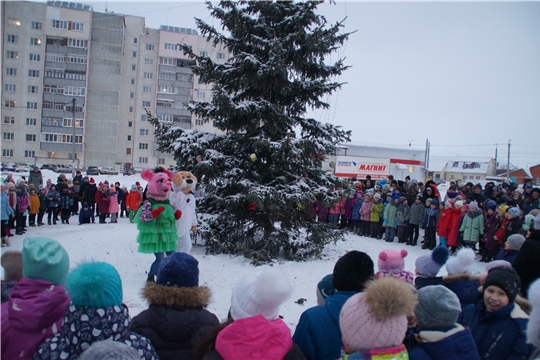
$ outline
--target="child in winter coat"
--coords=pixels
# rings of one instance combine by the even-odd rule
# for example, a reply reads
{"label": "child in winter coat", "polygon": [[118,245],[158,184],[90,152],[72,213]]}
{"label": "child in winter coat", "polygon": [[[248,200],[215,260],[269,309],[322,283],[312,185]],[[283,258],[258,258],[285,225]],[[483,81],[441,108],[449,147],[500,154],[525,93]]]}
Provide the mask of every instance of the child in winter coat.
{"label": "child in winter coat", "polygon": [[440,245],[448,247],[448,238],[450,233],[452,222],[452,218],[453,208],[454,204],[452,200],[447,200],[444,205],[444,209],[438,223],[438,233],[439,237]]}
{"label": "child in winter coat", "polygon": [[362,226],[360,210],[363,203],[364,192],[360,191],[356,191],[356,201],[353,206],[352,214],[354,225],[354,227],[353,232],[358,235],[360,235],[362,231]]}
{"label": "child in winter coat", "polygon": [[496,260],[503,260],[507,261],[512,264],[513,264],[519,250],[525,241],[526,240],[524,236],[520,234],[513,234],[508,237],[505,243],[504,249],[500,250],[495,259]]}
{"label": "child in winter coat", "polygon": [[374,193],[373,199],[370,210],[371,211],[370,216],[370,222],[371,238],[378,238],[379,232],[379,228],[381,220],[381,214],[383,210],[383,204],[380,193]]}
{"label": "child in winter coat", "polygon": [[324,194],[320,193],[322,194],[317,194],[315,204],[315,209],[317,217],[317,221],[322,222],[328,222],[328,208],[325,202],[324,195]]}
{"label": "child in winter coat", "polygon": [[103,224],[107,222],[105,220],[108,214],[110,202],[110,198],[108,192],[108,185],[104,183],[99,185],[96,194],[96,199],[97,207],[99,210],[99,224]]}
{"label": "child in winter coat", "polygon": [[410,208],[408,202],[406,198],[402,196],[400,198],[398,207],[396,215],[397,219],[397,227],[398,243],[406,243],[408,238],[409,233],[409,229],[408,225],[410,214]]}
{"label": "child in winter coat", "polygon": [[63,286],[69,269],[69,258],[67,252],[57,241],[44,237],[29,237],[24,240],[22,251],[22,278],[14,286],[7,302],[2,304],[1,309],[2,320],[1,325],[1,359],[33,359],[38,348],[48,337],[52,336],[61,328],[63,315],[69,304],[69,295]]}
{"label": "child in winter coat", "polygon": [[443,277],[437,277],[438,273],[448,260],[449,253],[446,247],[442,246],[438,246],[428,255],[423,255],[417,258],[415,262],[415,271],[416,275],[414,283],[415,287],[419,289],[425,286],[434,285],[443,285]]}
{"label": "child in winter coat", "polygon": [[26,216],[29,205],[29,196],[26,187],[23,182],[16,186],[16,190],[17,202],[15,215],[16,217],[16,235],[21,235],[25,232],[26,220]]}
{"label": "child in winter coat", "polygon": [[492,200],[487,200],[484,206],[487,210],[484,216],[484,238],[483,236],[484,245],[482,255],[480,262],[488,262],[492,261],[496,253],[495,251],[499,248],[498,243],[494,238],[496,227],[499,221],[498,213],[497,215],[496,210],[496,202]]}
{"label": "child in winter coat", "polygon": [[364,195],[364,199],[362,205],[360,209],[360,215],[362,228],[359,235],[364,236],[369,236],[370,234],[370,223],[371,213],[372,197],[372,193],[368,192]]}
{"label": "child in winter coat", "polygon": [[506,211],[505,215],[508,220],[508,222],[506,226],[505,236],[505,240],[510,236],[514,234],[517,234],[522,227],[523,223],[522,219],[520,217],[520,212],[519,208],[515,207],[511,207]]}
{"label": "child in winter coat", "polygon": [[118,197],[118,193],[116,187],[113,185],[110,186],[109,195],[109,202],[108,213],[110,214],[111,220],[110,218],[110,223],[117,223],[117,218],[119,210]]}
{"label": "child in winter coat", "polygon": [[352,215],[354,203],[356,202],[356,192],[354,189],[350,189],[347,197],[345,201],[344,210],[344,224],[343,224],[348,230],[352,232],[354,227],[354,224]]}
{"label": "child in winter coat", "polygon": [[408,245],[416,246],[419,236],[421,226],[425,209],[426,208],[422,201],[422,194],[416,195],[414,203],[410,206],[410,215],[408,224],[409,228],[409,235],[408,239],[407,244]]}
{"label": "child in winter coat", "polygon": [[58,333],[44,341],[39,348],[33,359],[47,360],[58,359],[70,360],[78,358],[84,350],[97,341],[110,340],[122,342],[138,350],[142,360],[157,360],[158,356],[149,340],[145,337],[129,330],[131,320],[128,309],[122,302],[122,282],[118,273],[114,267],[104,262],[90,262],[81,264],[69,273],[66,284],[72,303],[63,312],[63,321]]}
{"label": "child in winter coat", "polygon": [[409,353],[409,360],[453,360],[457,359],[480,360],[480,357],[470,329],[463,326],[457,323],[461,308],[458,298],[453,292],[441,285],[423,287],[418,291],[417,296],[418,302],[414,309],[417,325],[420,330],[416,337],[418,343]]}
{"label": "child in winter coat", "polygon": [[[377,237],[377,239],[386,239],[385,235],[386,233],[386,228],[384,224],[384,214],[388,205],[392,203],[392,193],[387,193],[386,195],[382,195],[384,196],[386,200],[384,201],[382,211],[380,216],[379,229],[379,233]],[[386,185],[389,187],[388,183]]]}
{"label": "child in winter coat", "polygon": [[28,209],[29,217],[29,226],[31,227],[35,227],[36,225],[36,215],[39,213],[40,209],[40,200],[38,196],[35,188],[30,189],[29,204],[29,211]]}
{"label": "child in winter coat", "polygon": [[412,288],[404,282],[393,277],[387,277],[372,281],[366,288],[365,292],[352,296],[344,305],[340,314],[339,324],[343,337],[344,346],[341,359],[374,359],[378,358],[407,359],[407,351],[402,342],[406,333],[408,321],[407,316],[413,311],[415,303],[415,294]]}
{"label": "child in winter coat", "polygon": [[126,200],[127,210],[129,215],[130,223],[134,223],[134,218],[139,208],[142,201],[140,194],[136,185],[132,185],[131,190],[127,196]]}
{"label": "child in winter coat", "polygon": [[436,234],[439,211],[438,206],[438,201],[435,197],[429,200],[430,204],[430,208],[424,212],[424,217],[422,221],[422,227],[425,231],[424,236],[424,241],[421,249],[426,249],[433,250],[436,245]]}
{"label": "child in winter coat", "polygon": [[528,321],[528,315],[514,302],[518,293],[521,283],[520,278],[512,267],[497,267],[490,270],[484,282],[482,298],[478,303],[465,307],[458,320],[460,324],[471,329],[480,357],[487,360],[510,359],[528,359],[532,351],[532,346],[527,344],[525,332]]}
{"label": "child in winter coat", "polygon": [[47,210],[47,206],[46,191],[44,187],[40,186],[39,192],[37,194],[38,197],[40,202],[40,206],[37,218],[37,222],[38,226],[40,226],[44,225],[43,220],[44,215]]}
{"label": "child in winter coat", "polygon": [[62,193],[60,194],[60,198],[59,207],[61,210],[61,216],[62,224],[69,224],[69,218],[70,218],[73,206],[73,197],[71,193],[69,188],[66,187],[62,189]]}
{"label": "child in winter coat", "polygon": [[384,220],[383,225],[386,229],[385,234],[385,242],[393,242],[395,237],[397,224],[397,210],[400,198],[399,194],[395,193],[392,196],[392,201],[386,207],[384,211]]}
{"label": "child in winter coat", "polygon": [[235,286],[233,290],[228,321],[218,327],[219,331],[214,333],[208,340],[201,345],[200,349],[202,357],[210,359],[253,359],[257,358],[266,359],[303,358],[297,345],[293,344],[288,326],[278,317],[280,305],[284,303],[291,294],[293,286],[283,273],[277,269],[267,268],[259,274],[249,274],[243,277]]}
{"label": "child in winter coat", "polygon": [[445,286],[457,295],[462,308],[468,305],[476,303],[479,299],[481,294],[479,290],[480,284],[477,276],[472,276],[473,266],[475,259],[475,254],[473,250],[469,248],[462,248],[457,254],[457,256],[449,260],[446,266],[448,276],[443,277],[444,286]]}
{"label": "child in winter coat", "polygon": [[457,200],[454,205],[450,214],[449,228],[449,232],[447,238],[447,244],[453,255],[460,246],[457,239],[461,220],[461,210],[464,204],[462,200]]}
{"label": "child in winter coat", "polygon": [[89,205],[89,204],[85,202],[79,212],[79,225],[93,223],[95,223],[94,213],[92,209]]}
{"label": "child in winter coat", "polygon": [[129,330],[144,336],[150,340],[161,360],[171,359],[192,359],[201,341],[206,338],[219,323],[217,317],[206,309],[210,301],[211,293],[208,287],[199,287],[199,274],[198,261],[189,254],[177,252],[165,259],[158,272],[156,283],[147,283],[143,290],[142,294],[149,304],[149,308],[133,318]]}
{"label": "child in winter coat", "polygon": [[405,268],[404,259],[408,254],[407,250],[403,249],[401,251],[397,251],[393,249],[387,249],[379,253],[378,260],[378,271],[375,275],[376,279],[384,277],[395,277],[400,279],[412,285],[414,281],[414,276],[411,272],[404,269]]}
{"label": "child in winter coat", "polygon": [[51,216],[52,218],[53,224],[56,225],[56,218],[59,204],[60,200],[60,196],[58,192],[56,191],[56,187],[53,183],[50,187],[46,197],[48,205],[48,211],[47,209],[48,217],[48,225],[51,225]]}
{"label": "child in winter coat", "polygon": [[332,204],[329,211],[329,222],[333,225],[331,226],[337,228],[340,215],[342,207],[343,207],[343,203],[340,199],[336,199]]}
{"label": "child in winter coat", "polygon": [[476,244],[484,232],[484,221],[481,210],[479,210],[478,205],[479,204],[474,201],[469,204],[469,209],[466,215],[463,219],[463,222],[460,228],[460,233],[461,231],[463,237],[464,245],[468,246],[474,249],[476,248]]}

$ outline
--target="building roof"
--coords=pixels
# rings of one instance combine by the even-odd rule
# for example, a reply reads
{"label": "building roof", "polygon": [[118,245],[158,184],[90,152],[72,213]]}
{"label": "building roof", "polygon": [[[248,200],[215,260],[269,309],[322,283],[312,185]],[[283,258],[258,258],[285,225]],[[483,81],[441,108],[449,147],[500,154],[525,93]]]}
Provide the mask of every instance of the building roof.
{"label": "building roof", "polygon": [[448,161],[444,167],[444,171],[449,172],[457,172],[466,174],[469,173],[480,174],[478,173],[487,174],[489,167],[490,162],[492,159],[486,162],[463,160],[458,160]]}

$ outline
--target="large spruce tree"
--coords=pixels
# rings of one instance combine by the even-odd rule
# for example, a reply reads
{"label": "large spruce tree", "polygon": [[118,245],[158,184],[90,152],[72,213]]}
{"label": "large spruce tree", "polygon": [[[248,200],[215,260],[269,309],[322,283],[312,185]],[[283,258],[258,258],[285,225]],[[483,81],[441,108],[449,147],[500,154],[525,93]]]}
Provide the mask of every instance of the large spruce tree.
{"label": "large spruce tree", "polygon": [[326,224],[312,221],[315,197],[329,201],[337,196],[333,190],[341,185],[340,180],[322,169],[323,156],[334,154],[336,144],[350,140],[350,132],[328,123],[324,124],[306,116],[308,108],[318,109],[330,107],[323,99],[342,86],[335,80],[346,68],[342,59],[328,64],[326,57],[338,49],[348,39],[349,33],[342,33],[342,22],[330,25],[316,10],[321,1],[292,2],[288,1],[222,1],[217,6],[207,3],[213,17],[220,20],[223,32],[196,18],[198,29],[211,43],[224,45],[231,55],[226,62],[220,64],[193,52],[189,46],[182,46],[184,53],[194,60],[193,72],[200,77],[200,82],[212,85],[213,96],[209,102],[192,102],[189,107],[192,114],[224,131],[224,136],[183,129],[152,119],[159,150],[173,153],[179,169],[192,171],[206,188],[206,195],[198,205],[199,218],[204,222],[200,229],[209,253],[241,253],[259,263],[273,260],[281,254],[288,258],[299,259],[319,254],[327,243],[338,239],[344,234]]}

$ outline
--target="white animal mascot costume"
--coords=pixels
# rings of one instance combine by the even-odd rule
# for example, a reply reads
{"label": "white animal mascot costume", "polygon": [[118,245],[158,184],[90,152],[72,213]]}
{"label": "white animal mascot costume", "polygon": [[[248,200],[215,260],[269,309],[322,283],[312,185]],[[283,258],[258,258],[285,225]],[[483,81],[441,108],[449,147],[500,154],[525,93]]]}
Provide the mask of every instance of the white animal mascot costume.
{"label": "white animal mascot costume", "polygon": [[192,247],[190,232],[196,232],[197,226],[196,208],[195,197],[193,194],[197,184],[197,179],[190,171],[182,171],[177,173],[176,173],[172,180],[173,191],[170,196],[170,203],[174,210],[180,210],[182,214],[182,217],[176,221],[178,240],[178,251],[188,253]]}

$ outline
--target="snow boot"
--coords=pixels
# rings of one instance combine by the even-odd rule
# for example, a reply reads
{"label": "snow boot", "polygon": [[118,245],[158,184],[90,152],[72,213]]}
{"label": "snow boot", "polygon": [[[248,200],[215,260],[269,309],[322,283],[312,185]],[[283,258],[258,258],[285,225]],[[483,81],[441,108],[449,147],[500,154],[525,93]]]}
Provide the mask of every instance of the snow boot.
{"label": "snow boot", "polygon": [[51,220],[49,218],[48,223],[48,225],[51,225]]}

